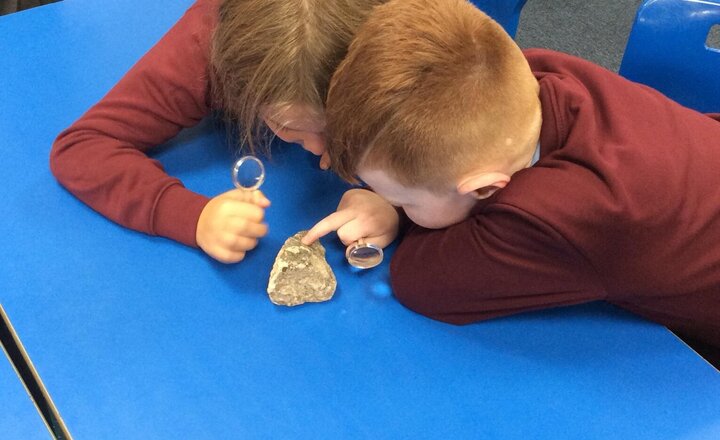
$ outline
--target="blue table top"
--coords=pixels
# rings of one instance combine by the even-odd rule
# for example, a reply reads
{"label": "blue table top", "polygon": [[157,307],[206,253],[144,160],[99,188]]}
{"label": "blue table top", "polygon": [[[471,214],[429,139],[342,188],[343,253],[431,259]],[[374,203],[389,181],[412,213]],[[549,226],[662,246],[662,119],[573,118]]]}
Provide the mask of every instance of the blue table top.
{"label": "blue table top", "polygon": [[4,439],[47,439],[51,437],[39,413],[34,406],[29,396],[4,353],[0,347],[0,399],[2,406],[0,413],[0,437]]}
{"label": "blue table top", "polygon": [[[90,210],[57,185],[47,168],[48,152],[54,137],[104,94],[137,59],[159,38],[190,4],[190,0],[118,1],[68,0],[0,19],[0,91],[0,151],[5,159],[0,197],[5,215],[0,223],[0,298],[66,424],[76,438],[429,438],[478,437],[504,439],[608,438],[705,439],[720,436],[720,375],[665,329],[602,303],[528,314],[461,327],[431,321],[401,307],[389,289],[387,262],[372,271],[356,272],[345,264],[342,245],[330,236],[323,240],[338,281],[338,290],[331,302],[283,309],[270,303],[265,292],[271,264],[284,239],[298,230],[306,229],[333,209],[346,187],[334,176],[317,168],[317,158],[295,146],[279,145],[270,161],[264,190],[273,203],[267,214],[271,234],[239,265],[218,264],[195,249],[123,229]],[[229,189],[232,157],[219,124],[209,119],[161,148],[155,156],[191,189],[211,196]]]}

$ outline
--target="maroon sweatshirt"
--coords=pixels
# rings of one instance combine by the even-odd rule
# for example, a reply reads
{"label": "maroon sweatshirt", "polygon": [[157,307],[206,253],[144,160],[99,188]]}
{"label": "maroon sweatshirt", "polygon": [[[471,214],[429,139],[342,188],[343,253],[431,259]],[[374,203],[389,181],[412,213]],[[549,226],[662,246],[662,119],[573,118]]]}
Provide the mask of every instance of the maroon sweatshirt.
{"label": "maroon sweatshirt", "polygon": [[81,200],[97,211],[124,226],[150,234],[168,237],[188,245],[196,246],[195,235],[198,218],[208,199],[185,188],[179,180],[166,174],[160,164],[146,155],[148,150],[171,139],[182,129],[196,124],[211,112],[208,75],[211,36],[217,21],[217,0],[198,0],[177,23],[119,82],[106,96],[56,139],[51,152],[50,163],[52,171],[60,183]]}
{"label": "maroon sweatshirt", "polygon": [[604,299],[687,336],[720,348],[720,122],[684,107],[645,86],[633,83],[592,63],[548,50],[529,50],[525,53],[540,84],[543,119],[541,134],[541,157],[538,163],[513,175],[510,184],[490,199],[478,204],[468,220],[442,230],[429,230],[411,224],[391,262],[392,285],[397,298],[408,307],[435,319],[462,324],[524,311]]}

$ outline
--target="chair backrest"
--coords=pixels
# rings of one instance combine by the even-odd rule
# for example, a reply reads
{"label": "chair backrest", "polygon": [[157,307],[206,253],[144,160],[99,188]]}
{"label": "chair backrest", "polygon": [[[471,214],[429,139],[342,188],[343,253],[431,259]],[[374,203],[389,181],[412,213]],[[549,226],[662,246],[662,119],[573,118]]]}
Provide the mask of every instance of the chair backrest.
{"label": "chair backrest", "polygon": [[660,91],[683,105],[705,112],[720,112],[720,48],[707,46],[708,36],[720,30],[716,25],[720,25],[720,0],[645,0],[638,10],[628,41],[620,69],[620,74],[631,80],[646,84]]}
{"label": "chair backrest", "polygon": [[514,37],[516,33],[522,9],[527,0],[469,0],[480,9],[490,16],[504,27],[509,34]]}

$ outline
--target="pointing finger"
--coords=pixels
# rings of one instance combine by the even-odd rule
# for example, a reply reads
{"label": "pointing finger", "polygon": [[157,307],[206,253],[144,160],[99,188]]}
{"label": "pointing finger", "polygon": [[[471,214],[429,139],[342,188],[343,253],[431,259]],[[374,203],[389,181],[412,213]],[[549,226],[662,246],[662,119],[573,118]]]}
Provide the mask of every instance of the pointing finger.
{"label": "pointing finger", "polygon": [[321,220],[308,231],[301,241],[303,244],[308,245],[312,244],[313,242],[329,233],[338,229],[343,225],[354,218],[354,214],[349,211],[339,211],[329,215]]}

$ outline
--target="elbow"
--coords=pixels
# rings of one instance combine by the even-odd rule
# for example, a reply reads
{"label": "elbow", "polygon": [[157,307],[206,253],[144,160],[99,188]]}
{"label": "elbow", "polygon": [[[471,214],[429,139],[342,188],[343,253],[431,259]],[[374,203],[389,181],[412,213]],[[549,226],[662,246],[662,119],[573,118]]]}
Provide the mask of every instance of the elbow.
{"label": "elbow", "polygon": [[391,263],[391,283],[394,297],[405,307],[416,313],[434,320],[457,325],[467,323],[460,319],[454,314],[449,312],[448,307],[451,302],[447,292],[440,284],[431,282],[429,278],[423,275],[423,269],[406,263],[402,258],[397,258],[399,253],[396,253]]}
{"label": "elbow", "polygon": [[492,314],[484,308],[484,301],[478,297],[476,287],[468,288],[468,281],[462,279],[462,275],[448,271],[446,266],[434,263],[422,258],[422,253],[418,252],[417,244],[406,241],[401,242],[393,256],[390,266],[391,284],[395,298],[405,307],[419,314],[437,321],[455,325],[464,325],[491,318]]}
{"label": "elbow", "polygon": [[442,286],[410,281],[405,277],[401,276],[396,278],[393,272],[391,282],[394,296],[404,307],[418,314],[443,323],[455,325],[465,325],[484,320],[490,318],[482,313],[473,313],[462,306],[451,290],[443,289]]}
{"label": "elbow", "polygon": [[68,155],[67,153],[70,146],[70,143],[67,138],[66,133],[68,132],[63,132],[56,138],[51,147],[49,158],[49,168],[54,177],[61,183],[67,180],[69,172],[68,171],[71,167],[68,160]]}
{"label": "elbow", "polygon": [[448,310],[448,304],[444,303],[442,298],[444,297],[440,291],[429,288],[424,288],[412,283],[398,282],[393,280],[392,285],[395,298],[406,308],[418,314],[434,320],[449,324],[458,325],[463,325],[472,322]]}
{"label": "elbow", "polygon": [[57,143],[57,139],[53,144],[51,148],[49,159],[49,167],[51,172],[55,178],[59,180],[59,174],[61,166],[60,165],[59,155],[57,151],[58,148]]}
{"label": "elbow", "polygon": [[428,317],[432,319],[436,319],[436,311],[434,307],[431,307],[427,300],[427,292],[417,290],[409,286],[408,282],[402,281],[398,281],[393,274],[391,281],[393,293],[398,302],[408,309],[418,314]]}

